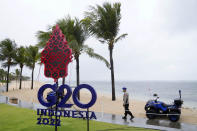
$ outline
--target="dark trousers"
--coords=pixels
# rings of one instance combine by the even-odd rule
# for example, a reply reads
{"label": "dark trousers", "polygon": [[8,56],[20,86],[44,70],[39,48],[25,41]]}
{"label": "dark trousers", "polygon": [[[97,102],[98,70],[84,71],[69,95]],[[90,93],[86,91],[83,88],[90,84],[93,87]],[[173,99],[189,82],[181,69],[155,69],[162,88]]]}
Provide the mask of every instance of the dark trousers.
{"label": "dark trousers", "polygon": [[125,110],[125,116],[126,118],[128,113],[132,118],[133,116],[130,110],[129,109],[129,104],[125,104],[124,106]]}

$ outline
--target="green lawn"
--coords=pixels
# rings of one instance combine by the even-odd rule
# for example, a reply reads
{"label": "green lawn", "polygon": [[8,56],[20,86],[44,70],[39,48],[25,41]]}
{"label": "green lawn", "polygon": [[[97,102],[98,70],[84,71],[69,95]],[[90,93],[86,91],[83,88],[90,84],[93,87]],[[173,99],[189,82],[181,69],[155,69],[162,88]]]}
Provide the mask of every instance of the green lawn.
{"label": "green lawn", "polygon": [[[36,125],[37,119],[36,111],[35,111],[28,109],[20,108],[4,104],[0,104],[0,131],[54,131],[54,127],[53,126],[43,125]],[[134,130],[141,131],[149,131],[148,129],[138,128],[125,126],[112,124],[102,122],[90,121],[90,131],[131,131],[129,130],[136,131]],[[61,118],[61,125],[62,126],[58,127],[58,131],[86,131],[86,120],[69,118]]]}

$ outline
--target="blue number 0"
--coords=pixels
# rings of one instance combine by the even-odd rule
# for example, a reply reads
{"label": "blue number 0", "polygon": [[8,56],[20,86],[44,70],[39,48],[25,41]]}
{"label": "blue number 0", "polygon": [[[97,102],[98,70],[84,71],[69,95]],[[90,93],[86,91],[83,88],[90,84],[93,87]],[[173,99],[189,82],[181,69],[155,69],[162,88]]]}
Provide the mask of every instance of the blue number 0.
{"label": "blue number 0", "polygon": [[[82,84],[78,86],[78,88],[77,86],[73,92],[73,99],[74,103],[79,107],[84,109],[87,108],[88,108],[94,105],[96,101],[97,97],[97,95],[94,89],[95,88],[93,88],[89,85],[86,84]],[[91,93],[92,94],[92,98],[90,102],[86,104],[81,103],[79,100],[77,96],[78,92],[83,88],[88,89]]]}
{"label": "blue number 0", "polygon": [[[57,91],[58,93],[62,93],[64,90],[65,89],[67,90],[67,94],[63,96],[63,98],[58,105],[58,107],[69,108],[74,104],[66,104],[67,100],[72,96],[73,100],[73,101],[78,107],[83,108],[83,109],[88,108],[94,105],[96,101],[97,97],[96,91],[90,85],[84,84],[82,84],[80,85],[74,89],[73,94],[73,96],[72,93],[72,89],[67,85],[61,85]],[[43,106],[50,107],[56,104],[57,99],[55,91],[56,89],[56,85],[54,85],[46,84],[41,87],[38,92],[38,99],[39,101]],[[92,98],[89,103],[85,104],[81,103],[78,98],[77,95],[82,88],[88,89],[90,92],[92,96]],[[43,95],[44,91],[48,88],[51,88],[53,92],[51,94],[47,100],[47,101],[44,100]]]}

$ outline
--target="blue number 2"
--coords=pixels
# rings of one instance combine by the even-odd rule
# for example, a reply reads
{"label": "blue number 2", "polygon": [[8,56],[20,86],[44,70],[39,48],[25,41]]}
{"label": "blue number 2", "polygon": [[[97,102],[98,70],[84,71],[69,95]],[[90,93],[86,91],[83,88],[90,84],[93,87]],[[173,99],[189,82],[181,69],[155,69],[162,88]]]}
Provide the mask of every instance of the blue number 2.
{"label": "blue number 2", "polygon": [[66,104],[67,100],[71,97],[72,93],[72,89],[67,85],[61,85],[59,88],[58,92],[63,92],[65,88],[67,91],[67,93],[63,98],[58,105],[58,107],[63,107],[61,108],[65,107],[63,108],[69,108],[74,104]]}

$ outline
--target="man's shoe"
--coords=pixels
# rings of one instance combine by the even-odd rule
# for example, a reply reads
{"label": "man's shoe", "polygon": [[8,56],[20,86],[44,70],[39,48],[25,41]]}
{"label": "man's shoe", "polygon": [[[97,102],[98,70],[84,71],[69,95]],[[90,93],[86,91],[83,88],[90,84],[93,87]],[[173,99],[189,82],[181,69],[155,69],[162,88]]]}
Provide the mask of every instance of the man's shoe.
{"label": "man's shoe", "polygon": [[131,116],[130,120],[132,120],[134,117],[135,116]]}
{"label": "man's shoe", "polygon": [[123,119],[128,119],[125,117],[125,116],[121,118]]}

